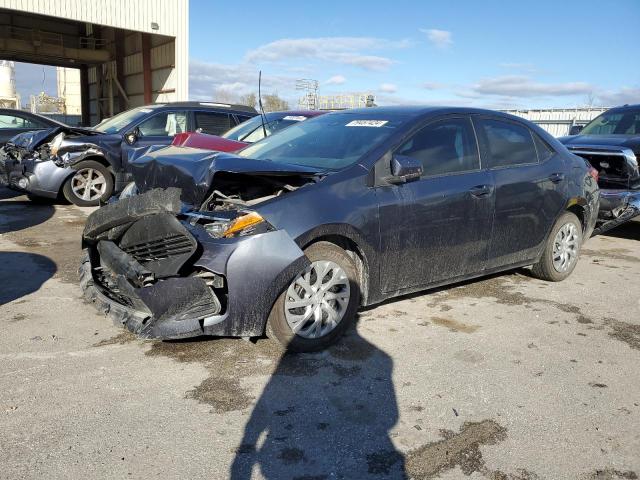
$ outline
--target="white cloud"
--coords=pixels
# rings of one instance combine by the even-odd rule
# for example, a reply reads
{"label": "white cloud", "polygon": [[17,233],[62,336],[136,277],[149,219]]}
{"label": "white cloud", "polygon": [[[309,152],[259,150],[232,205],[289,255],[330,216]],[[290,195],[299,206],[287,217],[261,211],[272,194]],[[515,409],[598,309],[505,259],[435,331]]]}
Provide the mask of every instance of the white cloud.
{"label": "white cloud", "polygon": [[422,83],[421,87],[426,90],[436,90],[441,89],[446,87],[446,85],[442,83],[436,82],[426,82]]}
{"label": "white cloud", "polygon": [[444,30],[436,29],[420,29],[420,31],[426,34],[428,39],[432,44],[438,48],[444,49],[450,47],[453,43],[452,32]]}
{"label": "white cloud", "polygon": [[521,75],[509,75],[482,79],[470,88],[473,94],[492,95],[515,97],[567,96],[590,94],[593,90],[593,86],[585,82],[544,83],[536,81],[527,76]]}
{"label": "white cloud", "polygon": [[623,105],[629,103],[629,104],[640,103],[640,87],[622,87],[621,89],[616,91],[608,90],[602,90],[595,93],[596,100],[600,105],[613,107],[614,106]]}
{"label": "white cloud", "polygon": [[380,38],[368,37],[318,37],[314,38],[280,39],[266,44],[249,51],[245,56],[245,61],[249,63],[268,62],[279,62],[299,59],[316,60],[350,65],[369,70],[376,70],[381,71],[387,69],[396,62],[390,58],[378,55],[371,55],[370,51],[405,48],[412,44],[408,40],[394,41]]}
{"label": "white cloud", "polygon": [[397,92],[398,89],[396,85],[391,83],[383,83],[379,86],[379,90],[386,93],[393,93]]}
{"label": "white cloud", "polygon": [[346,79],[343,75],[335,75],[327,79],[324,83],[327,85],[340,85],[344,84],[347,80]]}
{"label": "white cloud", "polygon": [[[195,100],[204,100],[235,101],[242,95],[258,91],[258,68],[247,64],[239,64],[233,65],[203,62],[196,60],[191,60],[190,65],[189,85],[190,89],[190,97]],[[291,94],[288,100],[294,99],[295,76],[273,75],[263,72],[262,81],[262,93],[279,93],[282,97]]]}

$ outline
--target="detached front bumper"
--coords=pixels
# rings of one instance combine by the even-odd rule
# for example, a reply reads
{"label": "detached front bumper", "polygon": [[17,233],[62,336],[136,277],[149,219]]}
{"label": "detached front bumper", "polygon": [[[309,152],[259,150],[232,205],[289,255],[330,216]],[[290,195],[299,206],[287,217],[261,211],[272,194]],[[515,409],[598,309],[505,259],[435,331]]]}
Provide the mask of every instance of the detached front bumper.
{"label": "detached front bumper", "polygon": [[600,205],[598,219],[598,224],[592,235],[597,235],[601,234],[627,222],[640,215],[640,190],[616,190],[602,189],[600,192]]}
{"label": "detached front bumper", "polygon": [[86,250],[80,270],[81,284],[85,297],[116,322],[143,338],[177,339],[202,335],[231,336],[261,336],[264,332],[265,324],[274,302],[294,277],[308,265],[308,260],[292,239],[282,230],[236,238],[220,239],[211,238],[200,225],[179,220],[179,189],[152,191],[102,207],[88,219],[83,238]]}

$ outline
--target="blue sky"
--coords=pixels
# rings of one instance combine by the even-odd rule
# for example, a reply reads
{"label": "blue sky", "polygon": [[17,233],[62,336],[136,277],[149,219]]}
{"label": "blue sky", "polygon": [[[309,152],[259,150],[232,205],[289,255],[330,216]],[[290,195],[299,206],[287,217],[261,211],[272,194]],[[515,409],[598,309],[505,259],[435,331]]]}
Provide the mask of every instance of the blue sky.
{"label": "blue sky", "polygon": [[436,2],[396,0],[392,2],[332,1],[313,3],[287,1],[269,2],[214,2],[191,0],[190,47],[192,97],[204,98],[232,96],[255,90],[258,69],[262,68],[265,90],[274,91],[293,101],[298,95],[294,88],[295,78],[312,78],[321,81],[321,94],[367,91],[375,92],[379,103],[447,103],[505,108],[518,107],[570,107],[589,103],[610,105],[633,101],[640,102],[640,66],[638,50],[640,43],[640,0],[607,2],[586,0],[576,1],[478,1]]}
{"label": "blue sky", "polygon": [[[429,103],[501,108],[572,107],[591,103],[606,106],[640,101],[640,0],[618,0],[614,2],[545,0],[526,2],[489,0],[448,2],[396,0],[392,2],[354,1],[327,1],[312,3],[286,1],[268,2],[215,2],[204,0],[190,0],[190,87],[192,99],[213,99],[229,101],[256,90],[258,69],[263,69],[263,86],[266,93],[276,92],[294,105],[299,94],[295,89],[296,78],[311,78],[320,81],[320,94],[370,92],[376,95],[379,104]],[[20,65],[17,70],[19,89],[25,99],[42,88],[42,67]],[[55,71],[46,68],[45,91],[55,94]]]}

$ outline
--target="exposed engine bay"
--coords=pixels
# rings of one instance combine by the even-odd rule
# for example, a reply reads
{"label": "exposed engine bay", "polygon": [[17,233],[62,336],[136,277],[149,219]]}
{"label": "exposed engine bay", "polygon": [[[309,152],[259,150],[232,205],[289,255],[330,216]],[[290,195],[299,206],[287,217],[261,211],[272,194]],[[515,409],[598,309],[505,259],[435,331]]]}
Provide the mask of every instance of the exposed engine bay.
{"label": "exposed engine bay", "polygon": [[215,188],[200,206],[200,211],[225,211],[236,210],[240,207],[253,206],[296,190],[310,181],[299,177],[284,177],[254,176],[222,172],[216,175]]}

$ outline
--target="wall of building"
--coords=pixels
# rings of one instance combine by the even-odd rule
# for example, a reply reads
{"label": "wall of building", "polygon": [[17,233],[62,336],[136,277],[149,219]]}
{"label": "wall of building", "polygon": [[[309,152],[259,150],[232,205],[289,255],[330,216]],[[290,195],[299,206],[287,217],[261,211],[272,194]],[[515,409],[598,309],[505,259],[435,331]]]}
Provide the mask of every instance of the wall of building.
{"label": "wall of building", "polygon": [[[0,9],[15,10],[17,15],[33,15],[34,22],[39,22],[39,31],[54,30],[57,36],[52,39],[60,45],[48,45],[46,64],[69,66],[70,58],[65,52],[83,55],[75,63],[82,69],[81,83],[87,87],[83,97],[89,106],[90,123],[94,124],[101,119],[129,108],[149,103],[188,100],[188,26],[189,4],[187,0],[0,0]],[[28,31],[15,31],[10,27],[0,40],[17,44],[24,43],[25,52],[32,48],[34,56],[45,51],[42,46],[34,46],[16,36],[30,36]],[[66,38],[55,29],[56,24],[74,26],[79,30],[75,35],[77,45],[72,45],[73,37]],[[60,22],[53,21],[49,17],[60,18]],[[98,54],[110,60],[99,59]]]}
{"label": "wall of building", "polygon": [[527,119],[535,123],[551,134],[556,137],[568,135],[572,125],[585,125],[594,118],[610,108],[606,107],[582,107],[584,108],[562,109],[535,109],[505,110],[505,112]]}
{"label": "wall of building", "polygon": [[61,67],[56,67],[57,81],[57,97],[64,99],[63,114],[78,116],[82,114],[81,95],[80,70],[78,69]]}

